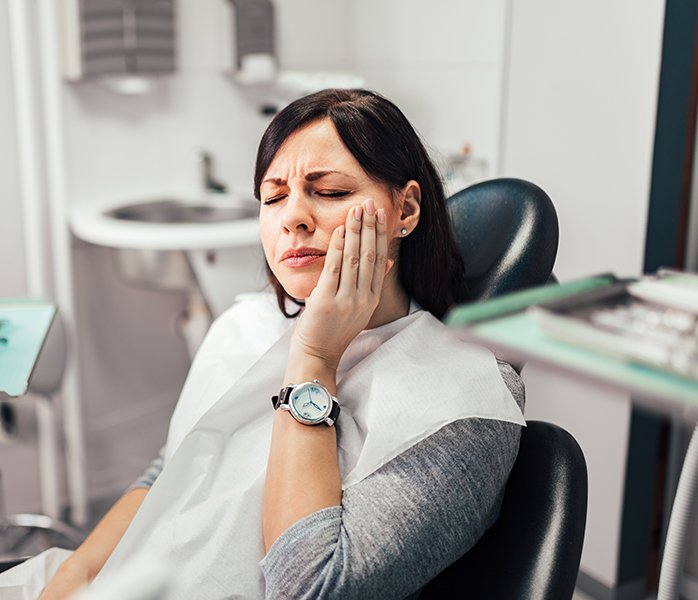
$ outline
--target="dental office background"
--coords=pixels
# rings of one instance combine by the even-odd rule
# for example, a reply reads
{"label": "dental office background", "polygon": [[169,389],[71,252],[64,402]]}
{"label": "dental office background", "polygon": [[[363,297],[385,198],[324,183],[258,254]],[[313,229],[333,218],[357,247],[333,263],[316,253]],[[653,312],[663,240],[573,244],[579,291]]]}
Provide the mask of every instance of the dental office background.
{"label": "dental office background", "polygon": [[[610,270],[620,276],[639,276],[645,267],[665,20],[674,0],[592,0],[572,2],[540,0],[276,0],[273,51],[283,87],[269,83],[269,64],[250,62],[248,74],[235,59],[234,9],[227,0],[176,0],[176,70],[172,74],[129,81],[91,79],[66,82],[61,53],[70,42],[60,18],[64,4],[55,0],[0,0],[0,297],[39,296],[55,300],[70,329],[70,361],[62,396],[63,410],[71,411],[84,445],[85,481],[89,503],[118,496],[156,454],[165,439],[168,421],[188,368],[191,350],[182,336],[183,327],[205,310],[190,289],[165,290],[127,282],[118,270],[114,250],[74,234],[70,221],[106,202],[203,196],[201,151],[212,157],[215,177],[235,197],[250,197],[256,146],[273,109],[318,86],[357,82],[384,94],[402,108],[430,146],[451,191],[480,180],[500,176],[519,176],[540,185],[554,200],[560,223],[560,246],[554,274],[562,281]],[[579,581],[600,597],[638,598],[652,572],[651,514],[635,507],[652,505],[656,484],[648,492],[626,476],[630,467],[631,444],[639,445],[629,395],[526,366],[527,416],[560,423],[576,437],[585,452],[590,477],[588,522]],[[39,510],[38,468],[30,421],[19,406],[20,435],[12,444],[0,445],[0,468],[8,512]],[[251,241],[234,248],[212,248],[198,257],[206,275],[234,283],[235,291],[258,288],[263,277],[262,251]],[[698,599],[698,541],[688,555],[685,595]],[[696,270],[696,202],[686,267]],[[654,478],[656,463],[651,461],[642,480]],[[210,302],[215,315],[226,302],[225,297]]]}

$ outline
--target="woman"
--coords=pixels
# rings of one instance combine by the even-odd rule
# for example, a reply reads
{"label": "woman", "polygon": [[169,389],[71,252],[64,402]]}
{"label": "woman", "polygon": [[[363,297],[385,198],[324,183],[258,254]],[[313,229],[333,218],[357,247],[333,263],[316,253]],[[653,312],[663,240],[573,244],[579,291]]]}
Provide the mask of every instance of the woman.
{"label": "woman", "polygon": [[[455,340],[437,320],[462,295],[463,267],[450,233],[441,182],[420,140],[398,108],[380,96],[364,90],[326,90],[295,101],[276,116],[261,140],[255,174],[255,195],[260,201],[260,234],[278,307],[271,307],[267,295],[252,296],[237,303],[213,325],[194,362],[171,422],[166,448],[149,472],[119,500],[79,549],[63,564],[42,595],[43,600],[62,598],[103,571],[112,571],[140,551],[163,552],[186,574],[176,583],[174,597],[407,598],[470,548],[497,517],[501,494],[518,449],[523,391],[515,372],[485,351]],[[270,390],[276,410],[268,407]]]}

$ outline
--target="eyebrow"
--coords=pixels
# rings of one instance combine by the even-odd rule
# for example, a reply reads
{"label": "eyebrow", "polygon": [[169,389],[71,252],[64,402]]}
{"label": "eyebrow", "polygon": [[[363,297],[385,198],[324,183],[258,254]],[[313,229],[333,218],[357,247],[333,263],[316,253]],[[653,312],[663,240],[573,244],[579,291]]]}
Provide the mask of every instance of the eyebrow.
{"label": "eyebrow", "polygon": [[[343,175],[349,177],[353,177],[346,173],[340,171],[332,170],[326,170],[324,171],[316,171],[306,174],[305,179],[307,181],[312,182],[331,174],[336,174]],[[267,178],[261,183],[272,183],[278,185],[286,185],[287,181],[282,178]]]}

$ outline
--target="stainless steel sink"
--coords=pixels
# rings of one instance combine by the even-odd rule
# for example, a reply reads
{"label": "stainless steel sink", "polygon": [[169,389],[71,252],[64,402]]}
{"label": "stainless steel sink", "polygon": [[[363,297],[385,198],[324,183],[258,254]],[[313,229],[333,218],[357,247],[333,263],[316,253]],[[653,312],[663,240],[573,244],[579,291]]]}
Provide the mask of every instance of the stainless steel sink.
{"label": "stainless steel sink", "polygon": [[[208,228],[238,221],[256,219],[258,215],[258,203],[250,198],[222,195],[218,197],[211,196],[202,201],[161,197],[142,202],[123,204],[104,210],[103,216],[127,228],[132,224],[142,227],[148,225],[161,233],[172,227],[172,236],[176,237],[180,225],[196,226],[197,237],[208,238]],[[156,289],[197,293],[200,287],[192,261],[193,253],[203,253],[206,264],[214,264],[221,249],[213,242],[211,246],[198,249],[173,249],[114,247],[114,256],[118,272],[129,283]]]}
{"label": "stainless steel sink", "polygon": [[223,205],[190,203],[169,199],[160,199],[143,203],[136,203],[116,208],[104,213],[109,217],[124,221],[170,224],[203,223],[223,222],[255,217],[258,213],[258,208],[256,204]]}
{"label": "stainless steel sink", "polygon": [[138,249],[113,249],[113,256],[118,274],[128,283],[152,289],[193,293],[198,291],[199,287],[187,251]]}
{"label": "stainless steel sink", "polygon": [[144,198],[113,199],[109,201],[78,203],[70,211],[70,226],[76,237],[86,242],[110,249],[118,275],[129,284],[165,291],[172,291],[187,294],[192,325],[181,329],[190,352],[197,347],[208,323],[201,308],[204,303],[215,318],[230,306],[238,294],[262,290],[266,284],[264,256],[260,244],[258,219],[259,203],[248,193],[209,193],[188,197],[165,193]]}

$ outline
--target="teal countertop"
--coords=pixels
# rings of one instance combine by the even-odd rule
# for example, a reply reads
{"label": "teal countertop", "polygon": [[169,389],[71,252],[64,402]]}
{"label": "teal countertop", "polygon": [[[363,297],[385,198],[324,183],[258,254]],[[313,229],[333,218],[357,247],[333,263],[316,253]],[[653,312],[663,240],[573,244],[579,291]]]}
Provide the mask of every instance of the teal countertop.
{"label": "teal countertop", "polygon": [[21,396],[26,392],[31,375],[53,320],[56,310],[53,304],[39,300],[17,299],[0,300],[0,392],[13,397]]}
{"label": "teal countertop", "polygon": [[630,392],[634,401],[650,410],[695,419],[698,415],[698,381],[649,366],[556,340],[546,335],[526,308],[539,303],[572,295],[612,284],[614,280],[601,276],[557,286],[546,286],[512,294],[489,301],[456,307],[448,316],[446,323],[457,330],[460,337],[488,347],[504,360],[537,362],[565,373],[599,382]]}

